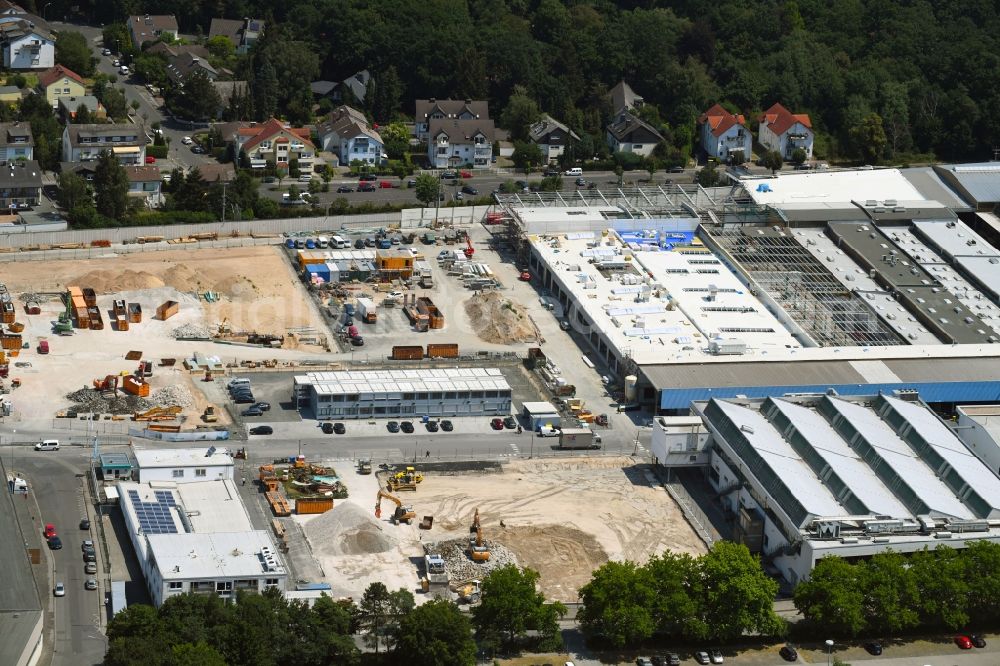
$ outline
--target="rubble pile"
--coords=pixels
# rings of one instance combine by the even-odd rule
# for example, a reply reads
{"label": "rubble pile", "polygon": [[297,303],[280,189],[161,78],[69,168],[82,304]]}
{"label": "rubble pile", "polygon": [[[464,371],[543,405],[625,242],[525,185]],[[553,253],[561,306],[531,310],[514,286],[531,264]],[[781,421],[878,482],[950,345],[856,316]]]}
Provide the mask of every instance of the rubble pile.
{"label": "rubble pile", "polygon": [[155,406],[178,406],[183,408],[187,408],[194,404],[194,399],[188,388],[184,386],[170,385],[159,389],[151,393],[148,399],[151,404]]}
{"label": "rubble pile", "polygon": [[67,398],[76,404],[71,410],[80,413],[123,414],[132,414],[137,411],[143,411],[148,409],[153,405],[149,400],[119,391],[117,396],[105,395],[98,391],[88,388],[84,388],[67,394]]}
{"label": "rubble pile", "polygon": [[212,334],[207,328],[192,324],[185,324],[173,329],[172,334],[175,339],[210,339]]}
{"label": "rubble pile", "polygon": [[314,551],[324,556],[369,555],[385,552],[398,546],[398,539],[395,528],[385,521],[379,521],[370,512],[351,502],[336,503],[335,507],[307,523],[304,530]]}
{"label": "rubble pile", "polygon": [[425,546],[425,552],[441,554],[445,562],[445,567],[450,580],[454,581],[461,580],[480,579],[496,568],[511,564],[518,565],[516,556],[500,543],[492,540],[484,540],[485,545],[489,548],[491,554],[489,560],[485,562],[475,562],[470,559],[465,550],[469,542],[463,538],[439,543],[433,546]]}

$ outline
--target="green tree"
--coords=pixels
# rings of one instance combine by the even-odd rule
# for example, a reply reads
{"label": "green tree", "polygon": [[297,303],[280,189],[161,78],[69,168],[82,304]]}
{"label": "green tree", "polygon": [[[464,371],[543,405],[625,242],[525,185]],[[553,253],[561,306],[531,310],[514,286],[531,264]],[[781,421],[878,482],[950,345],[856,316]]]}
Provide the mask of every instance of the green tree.
{"label": "green tree", "polygon": [[264,56],[256,72],[256,76],[251,79],[251,91],[253,102],[254,118],[259,121],[266,120],[275,114],[277,107],[279,85],[276,70],[269,60]]}
{"label": "green tree", "polygon": [[128,209],[128,198],[129,184],[127,175],[125,170],[111,151],[105,150],[100,153],[95,170],[94,187],[96,194],[96,209],[98,213],[121,222],[125,220]]}
{"label": "green tree", "polygon": [[426,206],[437,200],[440,187],[440,180],[432,175],[428,174],[421,174],[416,177],[415,193],[417,200]]}
{"label": "green tree", "polygon": [[390,593],[384,584],[380,582],[373,582],[366,588],[358,608],[358,620],[359,628],[365,632],[364,641],[370,647],[374,647],[376,654],[378,654],[385,633],[391,609]]}
{"label": "green tree", "polygon": [[869,631],[881,633],[896,633],[915,626],[919,623],[919,592],[904,557],[898,553],[887,551],[872,556],[868,561],[858,565],[861,569],[859,575],[860,588],[864,593],[864,608],[866,624]]}
{"label": "green tree", "polygon": [[168,83],[167,70],[167,60],[164,55],[157,53],[143,53],[136,56],[131,66],[138,76],[147,83],[151,83],[157,86],[164,86]]}
{"label": "green tree", "polygon": [[102,93],[98,95],[95,87],[95,94],[104,106],[108,117],[121,121],[126,118],[128,106],[126,98],[123,91],[111,85],[108,85],[102,89]]}
{"label": "green tree", "polygon": [[1000,609],[996,603],[996,599],[1000,599],[1000,544],[982,541],[975,541],[959,552],[966,562],[966,579],[969,589],[968,605],[970,614],[983,624],[994,623],[1000,618]]}
{"label": "green tree", "polygon": [[794,601],[796,607],[807,621],[816,626],[840,636],[857,636],[865,627],[864,604],[864,595],[859,583],[859,572],[857,567],[836,556],[827,556],[818,561],[808,580],[799,583],[794,592]]}
{"label": "green tree", "polygon": [[774,173],[781,169],[783,165],[783,160],[779,151],[770,150],[765,152],[761,158],[761,165],[770,170]]}
{"label": "green tree", "polygon": [[86,105],[81,103],[76,109],[71,120],[72,124],[92,124],[96,119],[92,117],[92,115]]}
{"label": "green tree", "polygon": [[482,581],[481,603],[473,609],[473,623],[480,637],[499,636],[503,645],[513,647],[518,640],[524,638],[529,629],[536,630],[546,636],[554,636],[558,631],[558,618],[565,614],[566,610],[562,604],[547,605],[543,595],[536,590],[539,574],[531,569],[521,569],[515,565],[506,565],[492,570]]}
{"label": "green tree", "polygon": [[220,34],[210,38],[205,42],[205,46],[212,57],[226,61],[232,58],[235,54],[235,47],[228,37]]}
{"label": "green tree", "polygon": [[529,142],[519,141],[514,144],[514,150],[511,158],[516,168],[529,174],[533,168],[541,164],[543,160],[543,156],[540,148],[535,142]]}
{"label": "green tree", "polygon": [[719,184],[721,178],[716,167],[712,164],[708,164],[697,172],[696,177],[697,182],[703,187],[713,187]]}
{"label": "green tree", "polygon": [[96,62],[86,38],[81,33],[74,31],[60,31],[55,44],[55,61],[80,75],[84,77],[90,77],[94,72]]}
{"label": "green tree", "polygon": [[221,100],[212,82],[204,72],[196,71],[185,78],[184,86],[173,90],[167,99],[167,105],[171,112],[182,118],[194,120],[205,120],[213,118],[221,106]]}
{"label": "green tree", "polygon": [[378,131],[384,143],[385,152],[390,160],[399,160],[404,158],[409,152],[410,133],[403,122],[395,122],[388,125],[381,126]]}
{"label": "green tree", "polygon": [[475,663],[476,646],[471,634],[471,624],[455,604],[447,600],[435,599],[416,608],[401,619],[395,653],[398,658],[405,658],[405,663],[414,666],[471,666]]}
{"label": "green tree", "polygon": [[500,115],[500,124],[510,131],[511,140],[515,142],[529,140],[529,128],[533,123],[537,122],[541,115],[537,103],[528,94],[527,90],[521,86],[515,86],[513,94],[509,98],[508,103]]}
{"label": "green tree", "polygon": [[728,641],[749,632],[764,636],[781,636],[786,629],[785,622],[773,611],[773,603],[778,591],[778,584],[763,571],[758,557],[751,554],[745,545],[723,541],[714,544],[711,550],[699,560],[700,577],[701,611],[704,624],[715,638]]}
{"label": "green tree", "polygon": [[297,158],[292,158],[289,162],[289,167],[288,169],[289,177],[293,178],[297,178],[301,175],[299,162]]}
{"label": "green tree", "polygon": [[800,165],[804,163],[807,158],[807,154],[805,150],[801,148],[796,148],[793,152],[791,158],[791,163],[796,165]]}
{"label": "green tree", "polygon": [[398,73],[394,65],[389,65],[379,75],[377,79],[373,77],[370,81],[374,84],[374,89],[371,94],[366,96],[373,117],[381,122],[394,120],[401,105],[403,86]]}
{"label": "green tree", "polygon": [[918,591],[921,618],[924,623],[946,627],[950,630],[955,630],[967,624],[970,618],[969,605],[970,586],[968,581],[967,570],[968,561],[954,549],[941,544],[935,551],[924,550],[913,553],[909,559],[909,572]]}
{"label": "green tree", "polygon": [[698,561],[687,553],[667,553],[651,558],[644,568],[651,576],[655,585],[655,602],[653,613],[657,633],[674,636],[691,635],[695,636],[700,634],[698,600],[692,596],[693,583],[698,579]]}
{"label": "green tree", "polygon": [[173,646],[170,653],[169,662],[170,666],[226,666],[226,661],[220,653],[205,642],[200,642],[196,644],[186,643]]}
{"label": "green tree", "polygon": [[59,175],[57,201],[60,207],[65,211],[70,211],[80,205],[93,205],[93,199],[86,182],[83,178],[70,171],[64,171]]}
{"label": "green tree", "polygon": [[580,589],[580,598],[583,604],[577,614],[577,619],[583,632],[590,637],[597,638],[617,648],[633,645],[652,636],[656,629],[653,610],[656,606],[656,582],[648,570],[628,561],[622,562],[611,561],[606,563],[594,572],[590,581]]}
{"label": "green tree", "polygon": [[862,160],[867,164],[878,164],[885,152],[887,140],[881,117],[875,113],[871,113],[850,129],[851,138],[859,148]]}

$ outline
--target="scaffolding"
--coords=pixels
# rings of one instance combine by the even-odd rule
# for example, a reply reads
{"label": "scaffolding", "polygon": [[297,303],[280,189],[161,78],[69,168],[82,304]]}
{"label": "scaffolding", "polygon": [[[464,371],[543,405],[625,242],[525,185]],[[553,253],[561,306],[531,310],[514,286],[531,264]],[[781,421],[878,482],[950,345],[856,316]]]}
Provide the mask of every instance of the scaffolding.
{"label": "scaffolding", "polygon": [[702,230],[739,265],[802,327],[819,346],[886,346],[906,344],[905,340],[883,321],[867,302],[841,284],[829,270],[792,236],[770,228],[711,228],[703,225]]}

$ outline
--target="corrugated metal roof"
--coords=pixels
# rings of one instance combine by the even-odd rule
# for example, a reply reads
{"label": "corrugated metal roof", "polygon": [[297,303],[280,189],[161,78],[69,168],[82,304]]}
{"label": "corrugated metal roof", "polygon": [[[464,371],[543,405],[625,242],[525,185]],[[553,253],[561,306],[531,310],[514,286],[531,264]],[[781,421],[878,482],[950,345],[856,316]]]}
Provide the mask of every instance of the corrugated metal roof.
{"label": "corrugated metal roof", "polygon": [[972,207],[956,192],[945,183],[931,167],[914,167],[900,170],[902,174],[926,199],[939,202],[954,210],[967,211]]}
{"label": "corrugated metal roof", "polygon": [[938,165],[933,167],[934,171],[947,183],[955,189],[971,204],[1000,202],[1000,162],[989,162],[987,163],[974,163],[955,165]]}
{"label": "corrugated metal roof", "polygon": [[[642,366],[641,371],[652,385],[658,388],[751,386],[781,386],[807,384],[865,384],[865,378],[851,367],[848,361],[760,362],[749,363],[736,361],[732,363],[718,363]],[[1000,370],[1000,360],[996,365]]]}

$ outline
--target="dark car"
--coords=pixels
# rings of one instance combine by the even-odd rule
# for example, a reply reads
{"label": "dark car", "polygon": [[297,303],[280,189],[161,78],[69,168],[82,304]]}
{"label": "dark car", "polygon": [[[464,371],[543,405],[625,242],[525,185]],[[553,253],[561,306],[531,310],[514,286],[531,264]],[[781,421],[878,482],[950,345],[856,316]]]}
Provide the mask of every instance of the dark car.
{"label": "dark car", "polygon": [[252,394],[241,394],[234,397],[234,402],[238,404],[251,404],[255,402],[255,400]]}
{"label": "dark car", "polygon": [[261,425],[250,429],[249,433],[252,435],[269,435],[273,434],[273,429],[271,426]]}
{"label": "dark car", "polygon": [[491,420],[491,428],[495,430],[504,430],[504,424],[503,419],[499,418],[495,418]]}
{"label": "dark car", "polygon": [[581,187],[585,186],[587,185],[587,181],[582,177],[578,177],[575,181],[576,186]]}
{"label": "dark car", "polygon": [[[543,175],[546,177],[554,177],[560,175],[558,170],[553,168],[548,168],[544,170]],[[656,658],[654,656],[654,664]]]}
{"label": "dark car", "polygon": [[798,656],[797,651],[793,646],[786,645],[781,648],[779,652],[780,656],[787,661],[791,662],[798,661]]}
{"label": "dark car", "polygon": [[351,338],[350,337],[350,341],[353,346],[364,346],[364,341],[362,336],[355,336]]}
{"label": "dark car", "polygon": [[513,429],[517,427],[517,423],[516,419],[512,416],[507,416],[503,421],[503,426],[507,429]]}
{"label": "dark car", "polygon": [[863,647],[868,653],[874,656],[878,656],[882,654],[883,650],[882,643],[873,641],[865,643]]}
{"label": "dark car", "polygon": [[684,167],[682,166],[675,166],[670,168],[669,172],[672,173],[683,173],[684,171]]}
{"label": "dark car", "polygon": [[400,426],[398,422],[394,421],[389,421],[386,426],[388,431],[391,433],[398,433],[400,430]]}
{"label": "dark car", "polygon": [[971,634],[969,638],[975,648],[986,648],[986,642],[984,638],[980,635],[976,634]]}
{"label": "dark car", "polygon": [[442,431],[447,432],[452,432],[454,428],[453,423],[449,420],[442,420],[440,423],[440,427]]}
{"label": "dark car", "polygon": [[365,241],[362,239],[357,239],[354,244],[355,249],[364,249],[366,246]]}
{"label": "dark car", "polygon": [[416,180],[414,179],[409,179],[406,181],[406,185],[408,188],[412,188],[416,186]]}
{"label": "dark car", "polygon": [[48,539],[48,547],[52,550],[57,550],[63,547],[61,540],[58,536],[53,536]]}
{"label": "dark car", "polygon": [[329,422],[325,422],[321,424],[321,430],[326,434],[332,434],[334,429],[333,424]]}
{"label": "dark car", "polygon": [[260,416],[264,413],[255,405],[243,410],[240,414],[245,417],[252,416]]}
{"label": "dark car", "polygon": [[346,433],[346,426],[342,423],[338,422],[333,425],[333,432],[341,435]]}
{"label": "dark car", "polygon": [[697,663],[704,665],[710,664],[710,657],[706,651],[696,651],[693,656]]}
{"label": "dark car", "polygon": [[466,194],[473,195],[478,195],[478,189],[468,185],[462,186],[462,192]]}
{"label": "dark car", "polygon": [[96,553],[92,550],[83,553],[83,560],[86,564],[86,562],[96,562]]}
{"label": "dark car", "polygon": [[459,175],[453,171],[446,171],[441,174],[440,178],[445,179],[456,179]]}
{"label": "dark car", "polygon": [[359,181],[366,182],[372,182],[377,180],[377,176],[369,174],[364,175],[360,176]]}
{"label": "dark car", "polygon": [[369,182],[363,182],[358,186],[357,191],[360,192],[372,192],[376,191],[376,187],[373,183]]}
{"label": "dark car", "polygon": [[427,432],[438,432],[439,426],[436,421],[429,421],[425,424]]}
{"label": "dark car", "polygon": [[355,191],[354,187],[347,185],[342,185],[337,188],[336,193],[350,193]]}
{"label": "dark car", "polygon": [[90,530],[91,526],[90,520],[85,518],[80,521],[79,528],[82,530]]}
{"label": "dark car", "polygon": [[197,145],[192,145],[191,150],[192,153],[197,154],[203,154],[205,153],[205,149]]}
{"label": "dark car", "polygon": [[270,411],[271,407],[270,403],[264,401],[260,401],[262,402],[257,402],[255,406],[263,412]]}
{"label": "dark car", "polygon": [[414,431],[414,427],[412,422],[408,421],[403,421],[400,425],[400,429],[407,434],[412,434]]}

